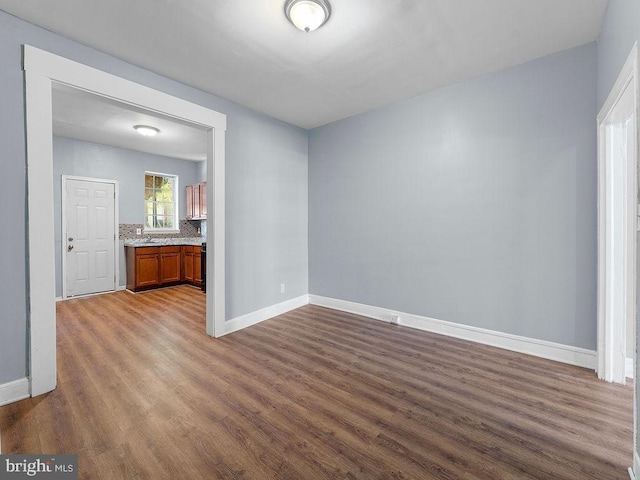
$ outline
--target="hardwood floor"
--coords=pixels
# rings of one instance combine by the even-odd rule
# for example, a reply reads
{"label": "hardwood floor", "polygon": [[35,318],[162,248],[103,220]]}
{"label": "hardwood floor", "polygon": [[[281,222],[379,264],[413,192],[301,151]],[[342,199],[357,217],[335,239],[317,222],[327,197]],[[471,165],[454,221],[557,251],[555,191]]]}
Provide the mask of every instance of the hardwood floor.
{"label": "hardwood floor", "polygon": [[133,294],[123,292],[58,303],[58,387],[53,393],[0,408],[3,453],[79,453],[80,478],[227,479],[628,479],[627,468],[632,462],[632,387],[599,382],[592,371],[363,318],[310,305],[217,340],[204,334],[204,294],[190,286]]}

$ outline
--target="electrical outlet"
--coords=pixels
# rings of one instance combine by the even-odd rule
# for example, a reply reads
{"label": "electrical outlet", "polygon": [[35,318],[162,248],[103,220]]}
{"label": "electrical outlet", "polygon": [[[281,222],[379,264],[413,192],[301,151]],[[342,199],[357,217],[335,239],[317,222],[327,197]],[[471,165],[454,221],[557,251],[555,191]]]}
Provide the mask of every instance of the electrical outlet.
{"label": "electrical outlet", "polygon": [[394,315],[392,314],[390,319],[390,323],[395,325],[399,325],[400,320],[398,315]]}
{"label": "electrical outlet", "polygon": [[140,235],[142,234],[142,230],[141,228],[137,228],[136,231],[136,235]]}
{"label": "electrical outlet", "polygon": [[280,293],[285,293],[285,283],[281,283],[280,288]]}

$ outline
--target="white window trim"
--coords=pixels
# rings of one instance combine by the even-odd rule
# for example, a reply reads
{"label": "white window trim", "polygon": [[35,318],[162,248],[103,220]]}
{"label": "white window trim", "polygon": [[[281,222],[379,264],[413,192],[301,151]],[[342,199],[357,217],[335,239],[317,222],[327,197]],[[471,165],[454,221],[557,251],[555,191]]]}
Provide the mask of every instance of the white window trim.
{"label": "white window trim", "polygon": [[54,250],[52,112],[52,83],[56,82],[145,109],[151,110],[207,128],[207,180],[213,191],[207,198],[208,210],[215,213],[209,223],[207,269],[208,288],[206,295],[206,332],[215,338],[225,334],[225,149],[226,115],[153,89],[28,45],[23,46],[23,67],[25,71],[26,133],[27,140],[28,236],[27,245],[28,275],[29,369],[30,396],[40,395],[56,388],[56,371],[55,255]]}
{"label": "white window trim", "polygon": [[[143,208],[144,215],[142,225],[143,223],[143,232],[150,233],[156,233],[160,234],[167,233],[175,234],[180,232],[180,228],[179,207],[180,209],[179,194],[180,190],[179,185],[179,175],[167,173],[148,171],[144,171],[144,176],[149,175],[168,177],[174,178],[174,221],[175,229],[170,229],[162,228],[164,229],[150,228],[146,226],[146,212]],[[144,199],[144,191],[143,193],[143,207],[146,207],[146,202]]]}

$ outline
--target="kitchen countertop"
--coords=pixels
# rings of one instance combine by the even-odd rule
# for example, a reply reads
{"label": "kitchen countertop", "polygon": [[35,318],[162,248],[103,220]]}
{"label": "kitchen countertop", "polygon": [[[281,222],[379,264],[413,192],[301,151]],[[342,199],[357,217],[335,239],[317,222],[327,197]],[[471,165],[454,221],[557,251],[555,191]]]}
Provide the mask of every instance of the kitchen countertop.
{"label": "kitchen countertop", "polygon": [[136,239],[124,239],[124,246],[135,247],[171,246],[179,246],[186,245],[199,246],[206,241],[206,238],[198,237],[187,237],[183,238],[152,238],[149,242],[146,238]]}

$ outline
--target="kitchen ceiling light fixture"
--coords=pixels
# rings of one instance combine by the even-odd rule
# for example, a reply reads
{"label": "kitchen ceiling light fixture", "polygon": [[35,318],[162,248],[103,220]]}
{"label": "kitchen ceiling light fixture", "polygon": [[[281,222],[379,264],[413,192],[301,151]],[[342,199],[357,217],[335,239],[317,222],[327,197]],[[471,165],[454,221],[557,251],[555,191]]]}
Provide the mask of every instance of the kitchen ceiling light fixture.
{"label": "kitchen ceiling light fixture", "polygon": [[155,136],[161,132],[158,128],[146,125],[135,125],[133,128],[140,134],[144,136],[148,136],[151,137]]}
{"label": "kitchen ceiling light fixture", "polygon": [[288,19],[294,26],[303,31],[308,32],[315,30],[325,24],[330,17],[331,11],[330,4],[325,0],[287,0],[284,6],[285,14]]}

